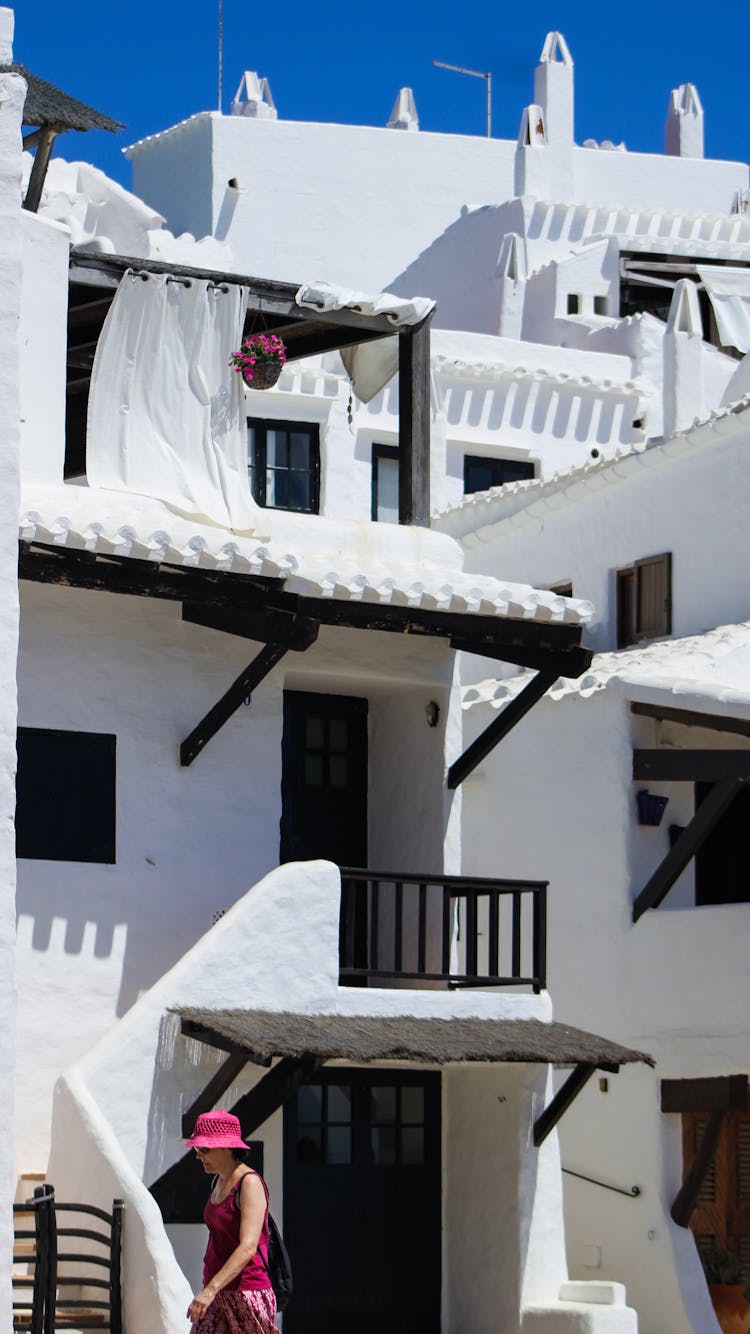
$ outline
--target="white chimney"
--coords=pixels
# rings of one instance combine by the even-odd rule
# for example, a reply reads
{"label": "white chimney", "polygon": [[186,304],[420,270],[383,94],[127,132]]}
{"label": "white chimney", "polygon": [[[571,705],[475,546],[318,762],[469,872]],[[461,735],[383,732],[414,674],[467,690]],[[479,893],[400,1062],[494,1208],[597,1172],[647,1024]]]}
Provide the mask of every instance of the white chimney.
{"label": "white chimney", "polygon": [[409,131],[419,131],[419,121],[413,92],[411,88],[405,87],[400,90],[393,107],[387,124],[388,128],[401,129]]}
{"label": "white chimney", "polygon": [[235,96],[231,104],[230,115],[264,119],[277,119],[278,115],[268,81],[265,77],[261,78],[255,71],[244,71]]}
{"label": "white chimney", "polygon": [[697,90],[691,82],[672,90],[665,129],[667,155],[704,158],[704,113]]}
{"label": "white chimney", "polygon": [[13,63],[14,12],[11,8],[0,7],[0,65],[8,65]]}
{"label": "white chimney", "polygon": [[549,145],[572,144],[574,140],[574,67],[572,58],[562,33],[550,32],[546,38],[534,78],[535,103],[541,107],[546,131],[546,140]]}
{"label": "white chimney", "polygon": [[690,279],[681,279],[676,281],[663,341],[663,433],[665,437],[677,431],[691,426],[694,420],[705,413],[704,394],[702,324],[697,288]]}

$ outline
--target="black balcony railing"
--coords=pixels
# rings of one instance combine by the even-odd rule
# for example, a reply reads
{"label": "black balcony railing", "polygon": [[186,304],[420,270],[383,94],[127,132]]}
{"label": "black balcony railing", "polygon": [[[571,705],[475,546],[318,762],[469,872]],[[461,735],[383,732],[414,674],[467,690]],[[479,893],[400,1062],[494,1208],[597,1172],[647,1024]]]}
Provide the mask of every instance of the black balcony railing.
{"label": "black balcony railing", "polygon": [[443,876],[430,876],[341,868],[342,891],[340,919],[340,981],[342,985],[366,985],[371,980],[442,984],[452,988],[478,986],[529,986],[537,993],[546,986],[546,882]]}

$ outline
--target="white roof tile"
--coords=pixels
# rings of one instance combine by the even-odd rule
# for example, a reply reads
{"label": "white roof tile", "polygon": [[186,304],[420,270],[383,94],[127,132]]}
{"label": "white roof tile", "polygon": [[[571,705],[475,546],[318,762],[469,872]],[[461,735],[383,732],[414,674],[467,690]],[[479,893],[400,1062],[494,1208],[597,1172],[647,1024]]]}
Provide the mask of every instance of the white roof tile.
{"label": "white roof tile", "polygon": [[[460,550],[448,538],[420,529],[393,529],[383,534],[383,526],[356,521],[336,522],[304,516],[284,515],[279,538],[240,534],[174,512],[161,502],[140,496],[75,486],[28,489],[22,500],[19,536],[24,541],[224,572],[284,579],[285,590],[302,596],[415,607],[556,623],[586,625],[594,614],[592,604],[581,599],[569,599],[525,585],[462,571]],[[270,511],[259,511],[259,519],[272,530],[277,516]]]}

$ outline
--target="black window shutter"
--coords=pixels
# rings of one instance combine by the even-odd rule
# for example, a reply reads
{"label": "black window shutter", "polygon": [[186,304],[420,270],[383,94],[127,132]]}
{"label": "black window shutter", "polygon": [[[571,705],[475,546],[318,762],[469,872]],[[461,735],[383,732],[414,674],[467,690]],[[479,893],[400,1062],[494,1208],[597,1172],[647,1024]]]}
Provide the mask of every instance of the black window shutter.
{"label": "black window shutter", "polygon": [[21,727],[18,731],[17,743],[18,761],[16,788],[16,849],[18,858],[103,863],[114,863],[116,859],[116,736],[109,734],[89,733]]}

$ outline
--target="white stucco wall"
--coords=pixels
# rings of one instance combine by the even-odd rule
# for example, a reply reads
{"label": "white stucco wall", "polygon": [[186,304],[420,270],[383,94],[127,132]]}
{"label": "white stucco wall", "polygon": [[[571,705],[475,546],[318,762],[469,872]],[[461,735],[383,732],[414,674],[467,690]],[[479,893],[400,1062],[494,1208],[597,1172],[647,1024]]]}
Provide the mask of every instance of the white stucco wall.
{"label": "white stucco wall", "polygon": [[[61,1195],[80,1190],[84,1178],[89,1200],[106,1205],[116,1187],[127,1199],[124,1248],[125,1318],[130,1327],[173,1334],[190,1294],[145,1186],[183,1152],[179,1118],[223,1057],[179,1036],[179,1020],[166,1013],[172,1005],[236,1006],[315,1013],[432,1016],[466,1015],[550,1019],[548,996],[362,990],[338,988],[339,879],[337,869],[325,861],[283,866],[255,887],[178,964],[147,992],[111,1032],[60,1081],[56,1095],[49,1174]],[[483,1154],[490,1150],[494,1117],[482,1117],[484,1139],[477,1139],[475,1100],[468,1085],[455,1095],[456,1082],[469,1075],[464,1069],[452,1072],[448,1086],[449,1147],[446,1161],[454,1192],[445,1253],[460,1251],[459,1231],[466,1231],[472,1173],[479,1190]],[[488,1113],[508,1084],[510,1131],[481,1205],[485,1213],[504,1182],[512,1185],[511,1235],[533,1205],[534,1180],[527,1183],[524,1209],[514,1208],[524,1132],[518,1118],[530,1111],[514,1093],[525,1077],[502,1071],[502,1076],[478,1082]],[[513,1292],[504,1299],[518,1310],[522,1240],[508,1246],[515,1274]],[[269,1153],[269,1180],[274,1189],[274,1208],[281,1217],[278,1159]],[[483,1246],[505,1255],[506,1240],[496,1224]],[[187,1240],[186,1254],[195,1263],[195,1234]],[[494,1289],[497,1277],[488,1271],[483,1282]],[[528,1085],[540,1091],[538,1070]],[[451,1322],[448,1328],[457,1334],[463,1324]],[[278,1129],[270,1149],[278,1149]],[[103,1170],[92,1171],[92,1158]],[[501,1326],[511,1334],[513,1322]]]}
{"label": "white stucco wall", "polygon": [[14,820],[15,798],[16,657],[18,637],[17,536],[16,522],[19,479],[19,419],[20,413],[18,335],[21,301],[23,250],[21,219],[21,118],[26,92],[26,82],[16,75],[2,74],[0,78],[0,1034],[0,1083],[4,1129],[0,1146],[0,1331],[9,1334],[12,1328],[12,1298],[10,1282],[13,1225],[11,1207],[14,1196],[13,1157],[14,1122],[11,1092],[15,1073],[15,1020],[16,998],[14,952],[15,920],[15,853]]}
{"label": "white stucco wall", "polygon": [[[526,578],[533,584],[544,587],[572,579],[575,596],[591,599],[597,610],[596,621],[587,631],[586,643],[597,651],[616,647],[616,571],[645,556],[672,552],[672,631],[675,638],[746,619],[750,612],[745,583],[747,540],[745,517],[750,500],[750,484],[745,463],[748,428],[740,419],[719,424],[722,429],[696,428],[694,448],[688,438],[624,461],[563,490],[522,498],[515,514],[499,506],[496,517],[509,516],[490,528],[491,513],[484,513],[478,533],[465,535],[466,568],[478,571],[502,571],[507,578]],[[464,520],[447,517],[436,525],[455,534]]]}
{"label": "white stucco wall", "polygon": [[[23,1051],[46,1051],[47,1059],[21,1062],[17,1098],[22,1115],[18,1170],[44,1169],[51,1089],[57,1074],[75,1059],[210,927],[214,913],[230,906],[279,860],[283,688],[362,695],[370,706],[369,863],[374,869],[443,870],[445,701],[454,661],[444,644],[410,636],[323,629],[316,645],[303,654],[290,653],[254,694],[250,708],[241,707],[189,768],[179,767],[178,746],[259,650],[256,643],[182,623],[176,604],[23,583],[20,720],[24,726],[116,733],[117,739],[117,864],[103,865],[24,860],[19,863],[18,920],[19,1034]],[[45,1036],[50,1011],[60,1016],[59,1037],[51,1050]],[[434,698],[442,710],[438,728],[428,728],[424,707]],[[393,782],[402,794],[394,810]]]}
{"label": "white stucco wall", "polygon": [[25,211],[23,215],[23,290],[20,331],[21,463],[24,478],[37,478],[52,482],[62,481],[65,446],[65,397],[67,334],[69,231],[61,225]]}
{"label": "white stucco wall", "polygon": [[[657,744],[643,729],[656,726],[630,717],[625,687],[613,686],[585,700],[573,695],[560,702],[542,701],[463,784],[464,871],[477,873],[493,858],[497,874],[549,878],[548,978],[558,1020],[593,1029],[654,1055],[657,1070],[630,1067],[608,1078],[608,1091],[602,1094],[596,1077],[562,1120],[560,1132],[563,1166],[626,1189],[638,1184],[642,1196],[631,1199],[565,1176],[568,1261],[572,1278],[622,1280],[638,1313],[640,1334],[715,1334],[716,1328],[691,1235],[673,1224],[668,1213],[683,1177],[680,1120],[659,1112],[659,1079],[737,1073],[749,1068],[744,986],[748,937],[747,904],[700,908],[688,906],[688,888],[683,884],[681,906],[648,912],[635,926],[631,920],[632,901],[668,848],[667,827],[693,799],[688,784],[669,784],[670,806],[660,829],[638,826],[632,774],[632,746]],[[481,706],[466,714],[465,743],[495,715]],[[591,1247],[601,1248],[600,1264],[592,1264]]]}
{"label": "white stucco wall", "polygon": [[[268,274],[293,281],[321,275],[330,280],[378,291],[388,286],[458,217],[463,206],[501,203],[523,193],[542,199],[666,209],[689,213],[731,213],[738,191],[748,183],[744,164],[643,154],[616,153],[563,146],[518,150],[514,141],[424,132],[410,134],[381,128],[234,117],[205,112],[130,148],[134,191],[162,213],[172,231],[206,232],[207,179],[210,175],[212,230],[232,247],[239,271]],[[360,246],[363,218],[368,226],[368,246]],[[299,227],[300,198],[305,201],[305,224]],[[239,191],[227,189],[230,180],[238,181]]]}

